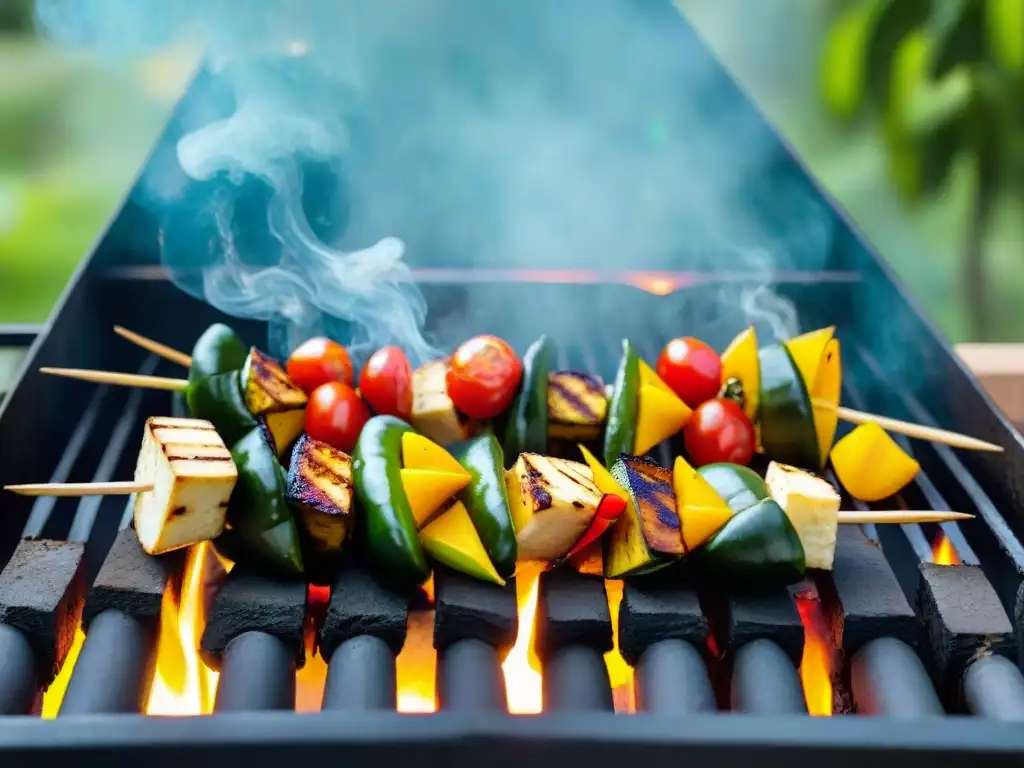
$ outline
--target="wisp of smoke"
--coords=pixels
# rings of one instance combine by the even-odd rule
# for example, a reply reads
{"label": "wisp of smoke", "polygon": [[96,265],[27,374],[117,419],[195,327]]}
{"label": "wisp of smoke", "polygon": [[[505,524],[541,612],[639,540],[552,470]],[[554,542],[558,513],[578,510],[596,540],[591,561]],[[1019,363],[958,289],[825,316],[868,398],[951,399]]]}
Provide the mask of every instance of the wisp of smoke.
{"label": "wisp of smoke", "polygon": [[[416,363],[437,353],[424,335],[427,303],[412,281],[406,258],[426,266],[744,269],[759,279],[746,287],[721,289],[721,299],[779,338],[798,330],[795,308],[771,288],[772,275],[787,269],[815,269],[827,259],[832,231],[828,209],[805,187],[779,188],[765,169],[780,152],[774,137],[749,119],[749,106],[722,96],[720,74],[705,51],[682,47],[662,12],[671,0],[522,0],[516,3],[457,0],[38,0],[39,22],[53,38],[117,55],[135,55],[185,37],[200,41],[208,52],[208,67],[231,96],[191,94],[193,123],[178,143],[172,169],[149,172],[149,204],[178,223],[164,229],[163,262],[181,286],[229,314],[271,320],[273,353],[284,354],[305,335],[337,332],[339,319],[357,355],[383,344],[399,344]],[[615,317],[622,307],[569,289],[558,296],[557,305],[520,308],[526,315],[556,318],[561,339],[585,335],[593,316]],[[311,162],[333,167],[334,196],[320,192],[311,216],[306,182]],[[474,318],[490,317],[494,328],[507,321],[493,291],[482,289],[470,295]],[[255,199],[265,210],[266,240],[255,247],[243,209]],[[268,194],[251,195],[251,179],[258,179]],[[213,221],[202,235],[197,220]]]}

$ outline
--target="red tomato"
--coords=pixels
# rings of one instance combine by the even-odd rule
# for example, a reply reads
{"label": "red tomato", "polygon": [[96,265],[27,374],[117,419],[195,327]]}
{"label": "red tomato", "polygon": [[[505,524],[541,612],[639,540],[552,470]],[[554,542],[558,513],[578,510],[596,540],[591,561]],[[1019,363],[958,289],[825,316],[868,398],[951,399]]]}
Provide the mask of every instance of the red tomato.
{"label": "red tomato", "polygon": [[694,466],[698,467],[717,462],[729,462],[744,465],[748,464],[755,453],[756,435],[753,425],[740,406],[733,401],[721,398],[716,398],[705,402],[695,409],[684,430],[684,444]]}
{"label": "red tomato", "polygon": [[522,364],[512,348],[504,341],[494,336],[482,335],[468,340],[458,347],[450,360],[446,381],[448,394],[457,409],[472,418],[489,419],[498,415],[508,408],[518,391],[522,376]]}
{"label": "red tomato", "polygon": [[361,430],[370,417],[367,406],[352,387],[347,384],[335,381],[321,385],[310,394],[306,412],[305,426],[307,434],[312,438],[328,444],[337,449],[347,453],[351,453]]}
{"label": "red tomato", "polygon": [[722,382],[722,366],[720,357],[712,348],[703,342],[691,337],[682,337],[671,340],[664,348],[657,361],[657,375],[691,408],[695,408],[702,403],[718,395]]}
{"label": "red tomato", "polygon": [[330,382],[341,382],[350,386],[353,381],[353,369],[348,353],[342,345],[323,337],[317,337],[308,340],[295,349],[287,361],[287,373],[293,382],[308,394],[323,384]]}
{"label": "red tomato", "polygon": [[388,346],[377,351],[369,359],[360,374],[359,381],[360,393],[377,414],[394,416],[406,420],[410,418],[412,403],[412,370],[408,360],[403,351],[398,346]]}

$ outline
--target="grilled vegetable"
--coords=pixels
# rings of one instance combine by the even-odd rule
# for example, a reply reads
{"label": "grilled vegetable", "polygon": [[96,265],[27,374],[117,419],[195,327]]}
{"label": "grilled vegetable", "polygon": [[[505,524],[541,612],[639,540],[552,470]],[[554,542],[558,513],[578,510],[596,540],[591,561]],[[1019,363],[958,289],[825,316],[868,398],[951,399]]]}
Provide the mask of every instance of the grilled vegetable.
{"label": "grilled vegetable", "polygon": [[468,418],[457,412],[453,403],[447,392],[446,378],[447,374],[447,365],[442,359],[428,363],[413,371],[413,399],[411,423],[417,431],[442,446],[465,440],[470,436],[474,425]]}
{"label": "grilled vegetable", "polygon": [[802,580],[805,570],[805,558],[800,539],[782,508],[773,499],[764,499],[734,515],[700,550],[699,563],[704,574],[722,585],[734,585],[738,587],[753,588],[765,583],[788,584]]}
{"label": "grilled vegetable", "polygon": [[231,530],[229,558],[262,564],[281,573],[295,575],[302,574],[304,567],[297,526],[287,501],[288,482],[286,474],[270,444],[266,441],[261,430],[257,428],[252,430],[233,447],[231,454],[237,467],[239,479],[228,509],[228,526]]}
{"label": "grilled vegetable", "polygon": [[508,413],[503,433],[504,454],[512,464],[522,452],[544,452],[547,447],[549,408],[548,378],[553,352],[553,343],[545,336],[541,336],[527,350],[522,360],[523,371],[521,388]]}
{"label": "grilled vegetable", "polygon": [[684,548],[688,554],[701,546],[732,517],[733,511],[707,480],[682,457],[677,457],[673,469],[673,483]]}
{"label": "grilled vegetable", "polygon": [[695,465],[701,466],[719,462],[730,462],[744,465],[750,462],[756,452],[756,433],[753,425],[739,404],[726,398],[714,398],[699,405],[694,411],[684,430],[684,444],[688,455]]}
{"label": "grilled vegetable", "polygon": [[601,536],[614,525],[626,508],[626,501],[616,494],[605,494],[602,498],[591,524],[566,556],[570,561],[593,544],[597,543]]}
{"label": "grilled vegetable", "polygon": [[760,438],[765,454],[771,458],[791,465],[814,469],[820,468],[819,449],[813,414],[807,388],[787,348],[783,345],[774,345],[760,349],[759,358],[761,387],[760,396]]}
{"label": "grilled vegetable", "polygon": [[639,382],[636,429],[632,454],[640,457],[660,443],[683,429],[691,417],[690,409],[657,375],[643,360],[638,360]]}
{"label": "grilled vegetable", "polygon": [[458,500],[453,500],[442,512],[420,532],[424,548],[433,559],[475,578],[501,585],[505,583],[491,562],[478,533],[465,506]]}
{"label": "grilled vegetable", "polygon": [[302,526],[312,543],[314,551],[325,552],[340,551],[352,526],[353,514],[352,470],[350,457],[341,451],[304,435],[294,449],[288,476],[287,499],[298,512]]}
{"label": "grilled vegetable", "polygon": [[315,337],[304,342],[292,352],[286,363],[287,374],[291,382],[307,394],[324,384],[330,382],[340,382],[351,386],[353,382],[353,367],[347,351],[341,344],[324,337]]}
{"label": "grilled vegetable", "polygon": [[503,578],[510,578],[515,572],[518,548],[515,529],[513,525],[505,481],[501,446],[493,435],[484,435],[452,447],[452,454],[465,469],[471,478],[467,487],[459,493],[459,499],[466,508],[495,571]]}
{"label": "grilled vegetable", "polygon": [[400,481],[409,503],[417,528],[423,528],[451,499],[471,482],[471,473],[445,450],[425,437],[410,431],[401,435],[402,468],[399,473]]}
{"label": "grilled vegetable", "polygon": [[855,498],[869,502],[880,501],[898,492],[914,478],[921,466],[899,446],[896,441],[875,423],[868,423],[857,427],[836,443],[831,452],[831,462],[840,483]]}
{"label": "grilled vegetable", "polygon": [[492,419],[506,411],[519,391],[523,373],[523,365],[509,344],[500,338],[489,335],[480,335],[472,338],[461,344],[454,352],[448,364],[446,379],[447,392],[458,410],[480,420]]}
{"label": "grilled vegetable", "polygon": [[765,481],[772,498],[782,507],[799,538],[804,552],[806,567],[831,570],[835,551],[840,503],[840,497],[831,484],[818,477],[798,468],[771,462],[767,471]]}
{"label": "grilled vegetable", "polygon": [[219,322],[210,326],[197,340],[192,351],[188,378],[190,383],[217,374],[238,370],[244,365],[248,352],[248,348],[237,334],[229,327]]}
{"label": "grilled vegetable", "polygon": [[392,415],[407,421],[411,415],[413,396],[412,369],[404,352],[398,346],[387,346],[378,350],[368,359],[359,376],[359,393],[377,415]]}
{"label": "grilled vegetable", "polygon": [[640,386],[639,359],[628,340],[622,340],[623,353],[609,400],[603,455],[605,467],[610,467],[617,461],[620,455],[632,453],[635,441],[638,406],[638,394]]}
{"label": "grilled vegetable", "polygon": [[193,417],[211,422],[227,446],[232,446],[256,426],[257,422],[246,406],[242,392],[239,370],[232,370],[201,378],[192,379],[186,392],[186,400],[189,411]]}
{"label": "grilled vegetable", "polygon": [[789,340],[785,345],[804,383],[812,404],[813,420],[817,441],[819,460],[817,465],[807,468],[822,469],[827,461],[838,424],[838,409],[841,387],[841,358],[839,341],[834,339],[834,326],[807,333]]}
{"label": "grilled vegetable", "polygon": [[272,445],[278,457],[283,459],[287,456],[289,451],[303,432],[306,420],[306,411],[302,409],[265,414],[257,418],[257,422],[261,429],[267,442]]}
{"label": "grilled vegetable", "polygon": [[736,337],[722,354],[722,375],[724,395],[739,402],[750,420],[756,423],[758,418],[760,390],[760,370],[758,358],[758,343],[753,326],[747,328]]}
{"label": "grilled vegetable", "polygon": [[548,457],[532,453],[522,453],[513,468],[506,473],[507,492],[517,537],[520,560],[554,561],[564,556],[586,531],[596,512],[601,496],[593,481],[593,473],[584,465],[576,462]]}
{"label": "grilled vegetable", "polygon": [[658,375],[689,408],[694,409],[708,400],[717,396],[722,383],[722,363],[717,353],[705,343],[692,337],[679,337],[668,342],[658,357],[656,370]]}
{"label": "grilled vegetable", "polygon": [[701,468],[697,471],[701,477],[718,495],[734,513],[741,511],[770,496],[768,489],[761,477],[755,472],[747,467],[725,463],[716,463]]}
{"label": "grilled vegetable", "polygon": [[430,576],[430,567],[418,535],[416,521],[401,479],[400,453],[403,435],[412,431],[410,425],[394,417],[378,416],[370,419],[361,432],[353,454],[353,477],[361,518],[360,528],[366,548],[382,575],[398,586],[413,587],[423,583]]}
{"label": "grilled vegetable", "polygon": [[313,438],[326,443],[341,451],[347,452],[352,451],[364,426],[370,417],[368,408],[357,392],[349,385],[339,382],[327,382],[316,389],[310,394],[308,406],[304,409],[306,431]]}
{"label": "grilled vegetable", "polygon": [[241,378],[245,402],[248,409],[255,416],[306,408],[307,396],[288,376],[278,363],[255,348],[252,348],[241,370]]}
{"label": "grilled vegetable", "polygon": [[238,472],[229,451],[211,423],[203,420],[152,417],[147,420],[135,474],[136,481],[153,483],[153,490],[137,494],[134,504],[134,527],[143,549],[150,554],[160,554],[216,538],[223,531],[230,497],[238,479]]}
{"label": "grilled vegetable", "polygon": [[547,408],[548,432],[552,438],[575,440],[594,440],[600,435],[607,414],[608,402],[605,393],[605,384],[599,376],[571,371],[560,371],[549,374],[547,381]]}
{"label": "grilled vegetable", "polygon": [[628,503],[625,510],[605,541],[604,561],[606,578],[619,578],[653,572],[671,563],[684,554],[684,550],[670,471],[645,458],[623,456],[612,466],[611,475],[618,486],[628,494]]}

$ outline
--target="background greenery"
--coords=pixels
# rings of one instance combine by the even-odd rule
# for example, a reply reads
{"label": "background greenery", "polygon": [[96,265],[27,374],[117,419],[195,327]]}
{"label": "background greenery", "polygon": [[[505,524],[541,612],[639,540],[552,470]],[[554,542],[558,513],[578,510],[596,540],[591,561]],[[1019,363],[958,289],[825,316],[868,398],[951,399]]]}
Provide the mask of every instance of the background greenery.
{"label": "background greenery", "polygon": [[[901,275],[952,340],[1016,340],[1024,334],[1022,247],[1024,243],[1024,0],[677,0],[680,7],[724,62]],[[191,69],[191,57],[165,54],[132,70],[114,69],[49,48],[32,36],[31,0],[1,0],[0,5],[0,323],[42,321],[74,267],[105,226]]]}

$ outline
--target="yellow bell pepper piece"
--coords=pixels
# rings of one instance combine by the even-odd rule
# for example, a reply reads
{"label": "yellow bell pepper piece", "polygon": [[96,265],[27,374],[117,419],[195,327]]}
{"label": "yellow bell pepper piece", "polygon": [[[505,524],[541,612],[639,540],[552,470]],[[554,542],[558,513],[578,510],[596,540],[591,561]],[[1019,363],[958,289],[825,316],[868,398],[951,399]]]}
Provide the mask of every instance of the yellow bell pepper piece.
{"label": "yellow bell pepper piece", "polygon": [[758,354],[758,343],[755,330],[751,325],[734,338],[721,356],[722,366],[723,384],[734,378],[739,380],[743,388],[745,413],[755,425],[759,403],[760,373]]}
{"label": "yellow bell pepper piece", "polygon": [[642,456],[657,445],[682,430],[690,418],[692,411],[644,361],[639,360],[639,375],[638,408],[633,450],[633,455]]}
{"label": "yellow bell pepper piece", "polygon": [[831,449],[838,423],[837,411],[841,392],[841,354],[839,341],[834,338],[835,327],[831,326],[794,337],[785,344],[804,382],[812,402],[813,415],[819,450],[820,465],[824,467]]}
{"label": "yellow bell pepper piece", "polygon": [[673,484],[684,546],[688,554],[702,545],[724,526],[733,515],[732,510],[710,484],[681,456],[676,458],[673,470]]}
{"label": "yellow bell pepper piece", "polygon": [[881,427],[874,423],[869,423],[858,426],[835,444],[830,455],[832,465],[841,484],[853,497],[866,502],[875,502],[889,497],[901,490],[915,477],[920,468],[919,464],[900,447]]}

